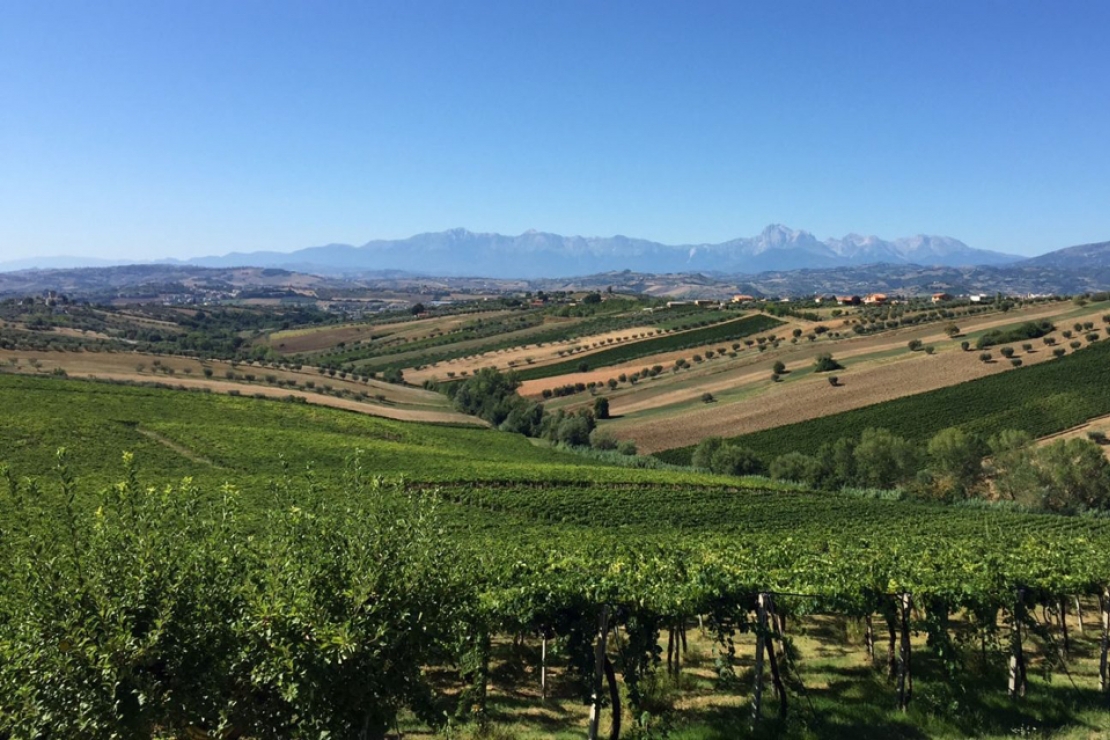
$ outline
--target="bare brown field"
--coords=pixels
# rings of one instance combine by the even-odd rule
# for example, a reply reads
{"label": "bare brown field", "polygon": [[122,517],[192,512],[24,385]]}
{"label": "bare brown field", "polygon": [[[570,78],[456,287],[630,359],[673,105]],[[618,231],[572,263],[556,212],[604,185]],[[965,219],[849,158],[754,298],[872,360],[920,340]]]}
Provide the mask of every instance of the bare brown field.
{"label": "bare brown field", "polygon": [[[593,351],[599,351],[610,348],[609,339],[624,341],[636,339],[642,334],[654,333],[658,330],[651,327],[633,327],[599,334],[583,336],[572,340],[547,343],[542,346],[527,344],[504,350],[488,352],[439,363],[419,369],[405,370],[405,377],[418,384],[429,378],[443,380],[448,371],[459,374],[463,372],[472,373],[482,368],[494,366],[503,371],[519,367],[523,368],[534,364],[538,366],[568,359],[568,356],[560,356],[559,352],[571,347],[582,347],[604,342],[605,346],[596,347]],[[588,350],[572,355],[586,359],[591,354]]]}
{"label": "bare brown field", "polygon": [[[219,393],[237,392],[246,395],[260,395],[270,398],[299,397],[309,403],[406,421],[484,425],[479,419],[453,411],[445,397],[430,391],[371,380],[366,383],[318,374],[314,371],[295,371],[254,366],[248,363],[231,364],[227,362],[135,353],[58,352],[18,350],[0,350],[0,371],[34,374],[48,374],[61,367],[69,377],[151,383],[157,383],[171,388],[204,389]],[[320,389],[326,386],[366,395],[359,398],[340,398],[305,387],[310,382]],[[296,381],[298,385],[294,387],[247,381],[242,377],[252,373],[259,382],[270,376],[281,382]],[[203,377],[204,368],[212,369],[212,378]],[[236,379],[227,379],[227,372],[236,373]],[[158,368],[173,369],[172,376]]]}
{"label": "bare brown field", "polygon": [[[753,365],[761,369],[754,376],[764,379],[769,376],[774,362],[781,359],[790,371],[811,365],[817,353],[832,352],[839,360],[903,348],[913,339],[939,346],[950,343],[958,345],[960,337],[953,342],[943,333],[944,321],[892,330],[873,335],[859,336],[852,334],[838,338],[825,335],[814,342],[802,341],[797,344],[784,343],[778,348],[759,353],[754,347],[741,349],[737,358],[714,357],[674,376],[668,372],[647,383],[619,389],[612,398],[638,396],[638,402],[629,401],[628,414],[677,402],[674,397],[660,398],[665,388],[673,384],[689,385],[691,378],[719,375],[710,391],[734,388],[741,379],[750,376]],[[545,388],[554,388],[571,383],[605,382],[623,372],[634,372],[659,363],[669,371],[675,360],[682,358],[689,360],[698,348],[661,354],[583,373],[576,373],[524,382],[520,390],[522,395],[538,397]],[[1055,304],[1049,307],[1037,306],[1030,309],[960,318],[962,333],[975,332],[1030,320],[1054,317],[1073,308],[1070,304]],[[817,323],[791,318],[788,323],[770,333],[788,337],[795,327],[807,332]],[[829,327],[831,331],[847,331],[849,327],[817,321]],[[1094,320],[1101,312],[1093,310],[1085,319]]]}
{"label": "bare brown field", "polygon": [[[761,369],[747,379],[766,383],[762,391],[733,403],[685,405],[673,415],[647,417],[638,422],[630,416],[617,421],[611,428],[618,437],[635,440],[639,449],[650,452],[693,444],[708,436],[735,436],[837,413],[1010,370],[1009,362],[982,363],[977,352],[966,352],[956,349],[929,355],[908,352],[896,359],[864,366],[851,367],[833,374],[840,378],[840,387],[831,387],[824,376],[811,376],[792,383],[772,383],[766,379],[767,371]],[[1038,351],[1018,354],[1026,365],[1051,359],[1053,355],[1042,346]],[[685,393],[686,402],[695,401],[702,391],[716,386],[705,384]],[[611,400],[611,413],[623,417],[627,412],[618,398]],[[735,385],[717,388],[723,391]]]}
{"label": "bare brown field", "polygon": [[[603,383],[624,373],[636,372],[646,367],[662,365],[667,371],[678,358],[690,359],[693,354],[702,353],[707,349],[715,350],[722,346],[730,348],[732,342],[715,342],[701,347],[662,353],[582,373],[572,373],[546,378],[524,381],[519,391],[521,395],[539,397],[545,389],[551,389],[571,383]],[[793,328],[800,327],[807,330],[812,324],[791,319],[786,323],[767,333],[779,336],[789,336]],[[766,359],[769,355],[769,351],[761,354],[754,348],[743,348],[735,360],[728,358],[732,363],[741,362],[745,360]],[[724,364],[719,356],[706,362],[716,367]],[[588,360],[589,352],[573,356]],[[826,340],[820,340],[822,349],[827,347]],[[658,376],[659,380],[653,382],[662,382],[663,376]]]}
{"label": "bare brown field", "polygon": [[507,310],[484,314],[472,315],[464,314],[413,320],[391,324],[375,324],[367,322],[359,322],[305,329],[297,329],[275,332],[267,337],[266,342],[281,354],[292,354],[314,352],[335,348],[341,341],[349,343],[361,339],[366,340],[372,335],[383,335],[399,339],[421,338],[435,331],[446,332],[459,327],[477,317],[497,318],[509,314]]}
{"label": "bare brown field", "polygon": [[[784,346],[761,354],[745,349],[750,355],[727,361],[711,360],[676,375],[671,374],[608,394],[612,414],[621,417],[610,426],[619,437],[634,439],[642,450],[653,451],[692,444],[709,435],[733,436],[813,418],[939,388],[1013,368],[993,350],[998,361],[987,364],[978,360],[979,351],[963,352],[957,339],[945,337],[942,323],[868,336]],[[822,375],[779,383],[770,382],[771,364],[781,359],[790,371],[809,369],[816,353],[828,351],[848,366],[835,374],[841,379],[841,387],[832,388]],[[965,331],[978,331],[1031,319],[1055,317],[1075,309],[1069,305],[1058,304],[1050,311],[1038,310],[972,317],[960,323]],[[1031,354],[1018,349],[1017,355],[1026,365],[1052,359],[1052,351],[1037,340]],[[938,347],[935,355],[908,352],[905,345],[913,338]],[[699,400],[704,392],[743,396],[706,405]],[[1101,314],[1094,310],[1074,320],[1092,320]],[[555,386],[567,382],[566,376],[556,380]]]}

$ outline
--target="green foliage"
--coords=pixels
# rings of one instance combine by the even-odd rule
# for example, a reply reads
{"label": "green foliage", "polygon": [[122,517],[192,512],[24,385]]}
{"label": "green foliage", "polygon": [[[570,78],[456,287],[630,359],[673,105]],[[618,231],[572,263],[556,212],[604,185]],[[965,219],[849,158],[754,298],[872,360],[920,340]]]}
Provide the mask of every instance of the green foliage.
{"label": "green foliage", "polygon": [[[0,734],[24,737],[149,737],[203,732],[266,738],[382,736],[403,706],[430,717],[431,689],[421,667],[448,654],[443,650],[469,622],[471,591],[459,575],[456,546],[440,537],[433,499],[366,481],[357,462],[342,493],[284,481],[273,488],[261,521],[251,523],[234,488],[202,489],[188,481],[158,489],[141,486],[129,455],[124,480],[100,492],[95,510],[79,507],[75,483],[62,457],[58,469],[60,491],[22,487],[10,476],[3,504],[5,581],[0,597]],[[58,511],[56,525],[50,526],[49,510]]]}
{"label": "green foliage", "polygon": [[828,372],[843,369],[843,365],[835,360],[830,353],[821,353],[816,356],[815,361],[815,372]]}
{"label": "green foliage", "polygon": [[1037,322],[1025,322],[1016,326],[1006,327],[990,330],[981,335],[976,342],[976,349],[982,349],[996,345],[1018,342],[1029,339],[1039,338],[1055,330],[1055,326],[1049,321],[1045,320]]}
{"label": "green foliage", "polygon": [[516,395],[516,389],[520,383],[513,373],[503,374],[495,368],[490,367],[481,369],[459,384],[449,387],[454,407],[464,413],[481,418],[496,426],[505,421],[516,406],[522,405],[523,399]]}
{"label": "green foliage", "polygon": [[893,434],[889,430],[878,428],[869,428],[864,430],[854,451],[857,478],[863,485],[878,488],[892,488],[907,482],[916,474],[918,467],[918,451],[910,442]]}

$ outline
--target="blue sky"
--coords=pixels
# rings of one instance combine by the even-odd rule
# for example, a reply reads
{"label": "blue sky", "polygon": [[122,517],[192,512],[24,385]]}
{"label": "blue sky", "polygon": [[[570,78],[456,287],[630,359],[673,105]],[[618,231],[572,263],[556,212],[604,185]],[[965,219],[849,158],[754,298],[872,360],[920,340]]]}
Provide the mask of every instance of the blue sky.
{"label": "blue sky", "polygon": [[902,2],[608,2],[567,0],[342,2],[257,0],[115,1],[8,0],[0,5],[0,260],[59,254],[138,259],[351,243],[456,227],[515,234],[531,228],[567,234],[636,236],[672,243],[713,242],[756,233],[773,221],[808,230],[822,238],[854,232],[893,237],[924,233],[954,236],[976,247],[1030,254],[1110,237],[1110,59],[1104,42],[1110,19],[1109,2]]}

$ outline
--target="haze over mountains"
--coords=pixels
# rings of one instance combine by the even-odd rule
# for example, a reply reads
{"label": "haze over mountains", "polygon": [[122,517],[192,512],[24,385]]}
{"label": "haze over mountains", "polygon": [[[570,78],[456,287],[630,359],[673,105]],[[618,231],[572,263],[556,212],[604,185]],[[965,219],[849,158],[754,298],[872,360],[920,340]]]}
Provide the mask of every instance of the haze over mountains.
{"label": "haze over mountains", "polygon": [[266,252],[240,253],[189,260],[187,264],[210,267],[253,266],[342,274],[374,270],[397,270],[443,276],[480,276],[502,278],[563,277],[626,269],[642,272],[663,273],[697,271],[752,274],[772,270],[839,267],[879,263],[955,266],[1008,264],[1021,257],[972,248],[954,238],[922,235],[890,241],[874,236],[849,235],[843,238],[821,241],[808,232],[771,224],[760,235],[713,244],[670,245],[623,236],[603,237],[569,236],[533,231],[513,236],[456,229],[435,233],[426,233],[399,240],[375,240],[360,246],[335,244],[298,250],[290,253]]}
{"label": "haze over mountains", "polygon": [[[421,234],[401,240],[375,240],[360,246],[333,244],[285,253],[269,251],[238,253],[185,260],[162,260],[153,264],[218,268],[241,267],[274,268],[333,277],[381,276],[391,273],[445,277],[482,277],[504,279],[555,279],[586,276],[628,270],[643,274],[700,273],[740,276],[795,271],[866,270],[871,266],[913,267],[1046,269],[1052,271],[1089,271],[1110,268],[1110,241],[1070,247],[1029,259],[970,247],[955,238],[923,235],[892,240],[852,234],[839,239],[818,240],[809,232],[772,224],[757,236],[712,244],[670,245],[622,236],[604,237],[569,236],[532,231],[515,236],[471,232],[463,229]],[[72,257],[45,257],[0,263],[0,272],[34,269],[42,270],[121,265],[126,262]]]}

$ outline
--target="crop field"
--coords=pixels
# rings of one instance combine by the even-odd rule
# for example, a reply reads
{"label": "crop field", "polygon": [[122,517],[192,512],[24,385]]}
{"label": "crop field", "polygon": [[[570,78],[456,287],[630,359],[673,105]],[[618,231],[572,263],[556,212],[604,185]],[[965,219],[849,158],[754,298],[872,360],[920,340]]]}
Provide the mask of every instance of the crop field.
{"label": "crop field", "polygon": [[[643,450],[655,451],[692,445],[705,436],[731,437],[826,416],[1013,370],[1013,365],[994,348],[993,362],[981,362],[978,351],[963,351],[959,345],[966,340],[974,348],[974,336],[993,328],[1011,326],[1033,318],[1052,317],[1060,328],[1049,337],[1056,343],[1050,347],[1038,338],[1028,352],[1020,343],[1012,346],[1024,367],[1054,360],[1054,349],[1072,352],[1071,342],[1088,343],[1084,333],[1070,339],[1062,335],[1075,321],[1101,322],[1106,306],[1090,306],[1077,310],[1069,304],[1052,304],[1004,314],[984,314],[961,321],[963,333],[952,338],[943,333],[943,323],[912,327],[860,337],[852,336],[784,344],[761,353],[741,350],[736,358],[713,358],[680,371],[608,393],[613,414],[620,417],[611,428],[619,437],[634,439]],[[820,352],[831,352],[846,368],[831,374],[839,378],[839,388],[831,388],[822,376],[813,374],[813,358]],[[914,340],[934,348],[934,354],[908,351],[907,343]],[[772,364],[782,360],[787,370],[776,383],[771,380]],[[702,404],[700,396],[712,392],[716,403]]]}
{"label": "crop field", "polygon": [[[908,439],[919,441],[927,439],[945,427],[956,426],[988,436],[1006,429],[1026,430],[1036,437],[1049,435],[1110,413],[1110,342],[1099,341],[1058,359],[853,410],[777,427],[734,438],[738,442],[770,457],[793,450],[811,454],[823,443],[844,436],[856,436],[867,427],[885,428]],[[659,453],[659,457],[670,462],[688,461],[693,448],[687,447]]]}
{"label": "crop field", "polygon": [[556,376],[576,372],[583,363],[592,368],[605,367],[676,350],[702,347],[745,338],[780,326],[782,322],[769,316],[755,315],[715,324],[702,328],[669,334],[598,351],[558,363],[521,369],[517,374],[522,381]]}
{"label": "crop field", "polygon": [[325,375],[315,368],[270,367],[248,362],[241,363],[139,353],[31,350],[0,350],[0,373],[18,373],[39,375],[61,373],[75,377],[134,383],[153,384],[178,389],[236,395],[254,395],[346,409],[377,416],[402,420],[462,424],[478,424],[473,418],[457,413],[442,395],[422,389],[387,383],[373,379],[362,380],[346,374]]}
{"label": "crop field", "polygon": [[[556,314],[543,314],[544,322],[514,332],[472,340],[456,341],[457,337],[444,336],[425,342],[424,348],[402,347],[393,352],[378,356],[368,352],[358,355],[357,366],[377,369],[392,368],[404,369],[445,363],[456,360],[483,360],[493,353],[510,352],[522,345],[550,345],[583,346],[604,337],[656,334],[663,331],[662,325],[678,328],[715,323],[729,319],[728,315],[691,307],[669,310],[660,314],[645,314],[639,305],[624,301],[613,301],[614,310],[600,310],[598,315],[583,317],[562,317]],[[349,353],[343,357],[357,360],[356,355]]]}

